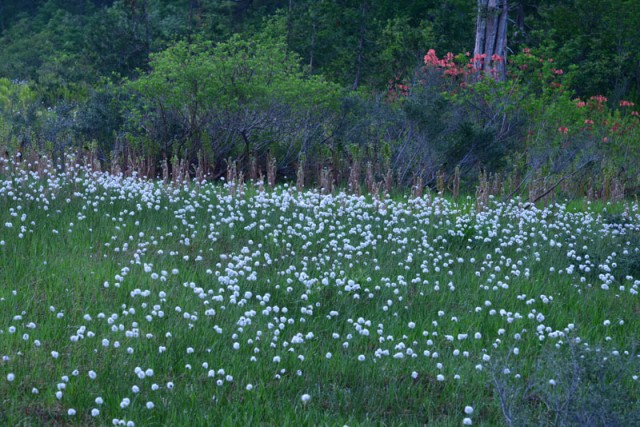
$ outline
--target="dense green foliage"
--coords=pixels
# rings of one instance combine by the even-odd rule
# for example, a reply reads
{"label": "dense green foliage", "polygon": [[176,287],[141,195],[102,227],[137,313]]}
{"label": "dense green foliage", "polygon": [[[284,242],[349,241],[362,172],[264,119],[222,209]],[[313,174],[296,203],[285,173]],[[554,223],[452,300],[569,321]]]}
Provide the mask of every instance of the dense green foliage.
{"label": "dense green foliage", "polygon": [[[180,42],[151,57],[150,66],[151,72],[127,84],[136,96],[138,107],[130,118],[131,126],[140,128],[131,137],[141,136],[151,146],[192,159],[201,151],[223,157],[243,155],[247,158],[268,148],[275,150],[282,146],[297,154],[310,137],[304,134],[316,124],[310,123],[305,126],[305,117],[334,108],[338,101],[339,87],[316,76],[305,76],[296,54],[288,52],[282,40],[267,37],[244,41],[236,35],[226,41],[213,45],[207,42]],[[166,129],[173,124],[174,129]]]}
{"label": "dense green foliage", "polygon": [[[230,157],[246,171],[253,160],[263,170],[270,155],[276,158],[278,176],[291,176],[300,165],[308,170],[308,180],[317,181],[323,168],[330,168],[337,184],[345,182],[351,166],[372,164],[373,180],[382,180],[391,170],[399,184],[408,184],[417,176],[433,187],[439,172],[450,178],[458,167],[465,182],[473,182],[480,169],[506,174],[567,177],[589,165],[586,174],[595,178],[604,170],[625,172],[619,177],[629,189],[639,186],[633,164],[638,132],[632,114],[640,100],[640,4],[631,0],[587,1],[516,0],[510,2],[508,81],[502,85],[447,74],[447,69],[424,63],[423,58],[430,48],[443,57],[446,52],[461,54],[453,62],[464,68],[464,53],[474,49],[475,3],[463,0],[292,0],[216,1],[194,0],[29,0],[5,0],[0,6],[0,97],[12,102],[0,101],[0,146],[11,155],[30,146],[57,156],[70,149],[95,149],[105,165],[118,156],[134,154],[155,163],[156,174],[164,158],[180,157],[195,165],[204,159],[214,175],[219,175]],[[578,98],[586,102],[595,95],[601,100],[596,118],[574,108]],[[526,48],[541,65],[520,54]]]}

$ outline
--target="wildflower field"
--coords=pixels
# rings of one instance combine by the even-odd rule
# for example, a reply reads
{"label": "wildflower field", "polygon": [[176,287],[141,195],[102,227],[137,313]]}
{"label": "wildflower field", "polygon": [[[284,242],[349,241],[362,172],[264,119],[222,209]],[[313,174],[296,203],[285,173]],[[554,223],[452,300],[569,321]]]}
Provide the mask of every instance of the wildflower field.
{"label": "wildflower field", "polygon": [[29,168],[6,164],[0,176],[0,425],[352,425],[630,425],[640,423],[640,361],[635,346],[640,330],[640,214],[637,201],[608,205],[578,201],[541,208],[518,201],[493,201],[479,213],[471,199],[457,203],[433,196],[377,199],[340,193],[328,195],[281,186],[274,189],[206,183],[166,186],[160,182],[88,171],[69,165],[65,173],[33,172]]}

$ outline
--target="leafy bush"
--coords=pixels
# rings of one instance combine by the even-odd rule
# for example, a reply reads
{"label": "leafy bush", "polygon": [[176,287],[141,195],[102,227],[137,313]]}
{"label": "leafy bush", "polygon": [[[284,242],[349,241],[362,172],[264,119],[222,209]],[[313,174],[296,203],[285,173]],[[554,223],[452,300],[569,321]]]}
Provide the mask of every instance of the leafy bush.
{"label": "leafy bush", "polygon": [[[593,96],[586,100],[577,99],[569,88],[575,72],[574,67],[567,71],[557,68],[553,59],[533,54],[528,48],[509,58],[509,78],[505,81],[497,81],[490,75],[484,75],[477,66],[485,58],[447,53],[442,59],[431,49],[424,58],[424,65],[409,86],[394,81],[390,87],[390,100],[406,104],[409,114],[419,118],[421,124],[444,133],[440,143],[431,138],[431,143],[439,154],[439,164],[450,171],[457,165],[463,170],[478,167],[493,171],[506,170],[510,158],[525,157],[527,170],[533,174],[542,171],[546,174],[567,178],[578,172],[589,172],[593,178],[615,179],[626,184],[636,185],[638,176],[633,165],[639,162],[637,146],[640,136],[640,115],[631,101],[620,101],[618,106],[611,106],[605,96]],[[433,125],[441,121],[444,125]]]}
{"label": "leafy bush", "polygon": [[13,82],[5,78],[0,78],[0,146],[3,155],[5,150],[11,154],[15,154],[21,144],[28,142],[29,138],[28,126],[33,117],[33,106],[35,99],[35,94],[26,82]]}
{"label": "leafy bush", "polygon": [[223,43],[214,44],[204,41],[196,43],[179,42],[167,49],[151,57],[151,72],[126,85],[136,94],[135,107],[130,117],[130,134],[134,137],[146,136],[153,145],[148,155],[158,155],[160,151],[185,157],[193,160],[199,152],[203,151],[218,161],[230,156],[247,158],[262,155],[267,151],[279,152],[278,160],[285,161],[286,156],[297,155],[312,140],[322,140],[317,130],[322,127],[323,116],[337,107],[338,87],[317,77],[305,75],[296,55],[287,51],[283,40],[259,35],[249,40],[236,36]]}
{"label": "leafy bush", "polygon": [[634,346],[632,350],[621,353],[617,351],[606,351],[602,348],[579,343],[580,339],[569,339],[566,344],[544,349],[533,367],[523,365],[513,351],[491,363],[491,385],[502,411],[505,423],[510,426],[550,425],[557,426],[583,426],[587,425],[610,426],[638,425],[640,421],[640,400],[630,393],[629,384],[640,366],[640,357]]}

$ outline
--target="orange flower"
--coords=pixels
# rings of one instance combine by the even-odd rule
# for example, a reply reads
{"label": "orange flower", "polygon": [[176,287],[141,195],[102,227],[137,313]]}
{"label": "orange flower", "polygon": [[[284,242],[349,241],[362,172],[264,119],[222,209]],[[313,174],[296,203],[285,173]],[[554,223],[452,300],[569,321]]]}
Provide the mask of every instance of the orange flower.
{"label": "orange flower", "polygon": [[599,103],[602,103],[607,102],[607,98],[605,96],[601,95],[595,95],[597,96],[592,96],[590,99],[595,101]]}

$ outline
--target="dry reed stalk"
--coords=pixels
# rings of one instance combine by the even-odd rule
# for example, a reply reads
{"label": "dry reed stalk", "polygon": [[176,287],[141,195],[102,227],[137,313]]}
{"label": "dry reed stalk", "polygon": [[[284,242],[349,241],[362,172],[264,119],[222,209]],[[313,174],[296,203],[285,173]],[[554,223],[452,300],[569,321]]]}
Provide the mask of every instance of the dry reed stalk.
{"label": "dry reed stalk", "polygon": [[393,172],[391,168],[388,168],[383,180],[384,182],[384,189],[386,195],[390,194],[393,186]]}
{"label": "dry reed stalk", "polygon": [[304,188],[305,179],[304,172],[304,157],[301,157],[298,163],[296,170],[296,188],[298,192],[303,192]]}
{"label": "dry reed stalk", "polygon": [[593,186],[593,182],[591,178],[592,177],[589,177],[587,187],[587,192],[586,194],[587,200],[592,201],[594,202],[596,193],[594,188]]}
{"label": "dry reed stalk", "polygon": [[248,176],[249,180],[254,181],[257,179],[258,175],[258,169],[257,160],[255,156],[256,155],[251,154],[249,158],[249,172]]}
{"label": "dry reed stalk", "polygon": [[457,165],[454,171],[453,183],[453,187],[452,189],[454,200],[458,200],[459,196],[460,178],[460,173],[461,173],[459,165]]}
{"label": "dry reed stalk", "polygon": [[205,178],[204,173],[205,167],[206,167],[204,163],[204,155],[202,151],[198,151],[197,156],[198,164],[197,162],[197,167],[195,173],[196,180],[198,186],[203,182]]}
{"label": "dry reed stalk", "polygon": [[262,173],[262,171],[259,171],[258,174],[258,190],[260,193],[264,193],[265,192],[264,181],[264,176]]}
{"label": "dry reed stalk", "polygon": [[610,195],[610,201],[615,203],[624,200],[625,187],[624,183],[620,181],[617,177],[612,179]]}
{"label": "dry reed stalk", "polygon": [[115,152],[111,152],[111,164],[110,173],[113,175],[119,175],[123,172],[122,171],[120,166],[119,157]]}
{"label": "dry reed stalk", "polygon": [[46,169],[47,169],[48,165],[48,159],[44,156],[38,155],[37,166],[36,170],[39,177],[43,177]]}
{"label": "dry reed stalk", "polygon": [[230,193],[232,197],[243,196],[244,192],[242,188],[244,181],[244,174],[238,170],[236,161],[229,158],[227,160],[227,166],[226,181],[230,188]]}
{"label": "dry reed stalk", "polygon": [[374,182],[371,186],[370,194],[372,195],[374,201],[374,205],[376,205],[377,206],[380,202],[380,193],[382,185],[382,182]]}
{"label": "dry reed stalk", "polygon": [[543,199],[542,197],[543,203],[543,207],[545,208],[548,206],[549,202],[549,194],[548,181],[548,177],[546,177],[541,179],[541,187],[540,189],[541,195],[544,194]]}
{"label": "dry reed stalk", "polygon": [[167,157],[165,156],[163,160],[161,165],[162,171],[162,178],[164,186],[168,185],[169,181],[169,166]]}
{"label": "dry reed stalk", "polygon": [[274,188],[276,183],[276,159],[270,154],[269,153],[267,160],[267,181],[270,188]]}
{"label": "dry reed stalk", "polygon": [[228,182],[227,184],[229,188],[229,192],[232,198],[235,198],[236,196],[236,185],[235,181],[230,181],[232,182]]}
{"label": "dry reed stalk", "polygon": [[236,188],[237,189],[236,194],[239,198],[244,198],[245,194],[244,181],[244,173],[240,172],[236,175],[236,179],[234,183],[234,188]]}
{"label": "dry reed stalk", "polygon": [[150,173],[151,167],[151,158],[141,156],[136,159],[135,169],[139,177],[148,178],[152,177],[152,174]]}
{"label": "dry reed stalk", "polygon": [[528,184],[528,195],[529,203],[534,204],[537,199],[540,192],[539,189],[540,183],[539,172],[538,174],[537,172],[532,175],[531,179]]}
{"label": "dry reed stalk", "polygon": [[[553,187],[549,189],[549,192],[547,196],[548,198],[548,203],[550,207],[556,203],[556,192],[555,187],[556,189],[558,185],[551,186]],[[559,181],[562,178],[558,178]],[[562,181],[559,182],[559,183],[560,184]]]}
{"label": "dry reed stalk", "polygon": [[381,201],[375,205],[377,211],[379,212],[386,211],[386,203],[385,205],[384,201]]}
{"label": "dry reed stalk", "polygon": [[86,166],[86,159],[85,152],[82,150],[77,150],[75,153],[74,159],[74,163],[79,166],[84,167]]}
{"label": "dry reed stalk", "polygon": [[611,175],[609,173],[605,173],[604,175],[603,173],[603,185],[601,194],[601,198],[604,200],[610,200],[611,195],[612,179]]}
{"label": "dry reed stalk", "polygon": [[490,194],[495,196],[501,193],[503,185],[503,181],[502,183],[499,173],[494,173],[492,177],[492,185],[491,192]]}
{"label": "dry reed stalk", "polygon": [[[366,167],[365,185],[367,189],[368,192],[372,194],[376,192],[377,191],[378,193],[380,189],[377,185],[375,181],[374,173],[373,169],[373,165],[371,161],[368,161]],[[377,189],[375,188],[378,187]]]}
{"label": "dry reed stalk", "polygon": [[101,164],[99,160],[99,155],[97,145],[97,143],[90,152],[90,161],[92,172],[101,172]]}
{"label": "dry reed stalk", "polygon": [[177,185],[178,172],[179,164],[179,160],[176,154],[171,159],[171,182],[173,186]]}
{"label": "dry reed stalk", "polygon": [[513,187],[513,183],[512,176],[510,175],[506,175],[504,181],[503,180],[502,190],[500,194],[500,196],[504,198],[505,197],[509,194],[511,194],[512,189]]}
{"label": "dry reed stalk", "polygon": [[[29,167],[31,171],[38,173],[38,176],[42,177],[43,175],[40,174],[40,168],[39,161],[41,157],[39,153],[35,150],[29,150],[24,157],[27,160],[23,164],[23,166],[26,162],[26,166]],[[44,169],[41,170],[44,172]]]}
{"label": "dry reed stalk", "polygon": [[476,203],[476,211],[481,212],[488,206],[489,196],[489,182],[485,171],[481,170],[478,180],[478,185],[476,189],[475,195]]}
{"label": "dry reed stalk", "polygon": [[140,177],[146,177],[146,173],[147,163],[146,159],[142,157],[137,157],[133,165],[133,170],[139,178]]}
{"label": "dry reed stalk", "polygon": [[418,198],[422,197],[423,193],[423,179],[421,175],[417,175],[414,179],[414,183],[411,188],[411,194],[412,198]]}
{"label": "dry reed stalk", "polygon": [[438,194],[441,198],[444,194],[445,186],[445,175],[444,171],[441,170],[437,172],[436,177],[436,186]]}
{"label": "dry reed stalk", "polygon": [[566,180],[561,183],[560,188],[561,193],[566,196],[567,195],[569,194],[570,190],[571,182],[568,180]]}
{"label": "dry reed stalk", "polygon": [[184,159],[180,159],[178,162],[177,185],[182,185],[185,180],[184,167]]}
{"label": "dry reed stalk", "polygon": [[332,176],[331,169],[327,167],[323,167],[320,178],[320,188],[321,194],[329,194],[333,192],[333,181]]}
{"label": "dry reed stalk", "polygon": [[132,175],[134,171],[138,172],[137,169],[137,163],[136,159],[135,152],[129,148],[128,147],[125,151],[125,164],[126,164],[125,168],[125,172],[126,176],[132,176]]}
{"label": "dry reed stalk", "polygon": [[156,163],[153,158],[149,158],[148,161],[148,166],[147,168],[148,172],[147,176],[152,179],[155,179],[157,176],[157,170]]}
{"label": "dry reed stalk", "polygon": [[348,179],[348,187],[351,192],[352,193],[360,197],[360,187],[359,183],[360,175],[360,166],[359,162],[356,158],[352,163]]}
{"label": "dry reed stalk", "polygon": [[425,204],[427,207],[431,207],[433,201],[431,192],[428,187],[424,195]]}
{"label": "dry reed stalk", "polygon": [[180,167],[179,176],[179,183],[180,185],[184,184],[188,182],[190,177],[189,172],[189,162],[184,158],[180,160],[179,169]]}
{"label": "dry reed stalk", "polygon": [[227,168],[226,171],[226,182],[229,183],[234,181],[236,177],[237,171],[237,166],[236,161],[232,160],[230,156],[226,161]]}

